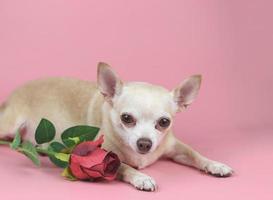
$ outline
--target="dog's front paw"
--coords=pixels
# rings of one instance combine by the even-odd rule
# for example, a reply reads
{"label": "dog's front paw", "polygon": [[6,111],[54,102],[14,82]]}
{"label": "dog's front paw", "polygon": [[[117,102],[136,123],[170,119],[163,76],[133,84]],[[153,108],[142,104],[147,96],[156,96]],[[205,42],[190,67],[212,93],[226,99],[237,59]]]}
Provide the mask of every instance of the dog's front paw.
{"label": "dog's front paw", "polygon": [[148,176],[144,174],[140,174],[135,176],[134,175],[133,181],[132,179],[131,184],[135,187],[140,190],[147,191],[154,191],[158,188],[157,187],[155,180],[149,176]]}
{"label": "dog's front paw", "polygon": [[222,163],[214,161],[209,161],[205,167],[204,171],[205,170],[208,173],[214,176],[219,177],[227,177],[231,176],[233,172],[232,168]]}

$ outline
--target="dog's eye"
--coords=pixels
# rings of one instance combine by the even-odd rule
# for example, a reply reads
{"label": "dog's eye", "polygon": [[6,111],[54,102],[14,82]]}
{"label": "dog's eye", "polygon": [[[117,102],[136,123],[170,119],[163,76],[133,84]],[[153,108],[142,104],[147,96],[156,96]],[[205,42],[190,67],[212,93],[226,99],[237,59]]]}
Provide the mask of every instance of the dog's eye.
{"label": "dog's eye", "polygon": [[159,118],[158,124],[161,128],[165,128],[169,127],[170,123],[170,120],[167,118],[161,118],[160,120]]}
{"label": "dog's eye", "polygon": [[135,120],[133,116],[129,114],[122,114],[121,116],[121,120],[124,124],[129,125],[134,125],[135,124]]}

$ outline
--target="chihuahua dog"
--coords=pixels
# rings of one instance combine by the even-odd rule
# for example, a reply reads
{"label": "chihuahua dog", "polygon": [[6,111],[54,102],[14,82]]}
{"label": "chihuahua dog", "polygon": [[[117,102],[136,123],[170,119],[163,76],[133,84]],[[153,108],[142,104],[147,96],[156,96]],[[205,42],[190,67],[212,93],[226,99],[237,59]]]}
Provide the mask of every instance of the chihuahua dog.
{"label": "chihuahua dog", "polygon": [[[201,75],[195,75],[191,76],[185,80],[177,87],[172,92],[159,86],[141,82],[131,82],[125,83],[116,75],[108,64],[104,63],[99,63],[97,73],[97,83],[93,83],[85,81],[69,78],[51,78],[33,81],[16,90],[0,108],[0,137],[4,138],[8,136],[12,136],[18,128],[26,130],[23,138],[34,142],[34,131],[42,117],[53,121],[56,126],[57,133],[62,133],[66,128],[77,125],[84,124],[100,127],[105,139],[103,146],[106,150],[115,152],[118,155],[122,162],[118,172],[118,178],[123,181],[131,184],[139,190],[150,191],[155,191],[157,187],[155,180],[149,176],[137,170],[146,167],[162,157],[169,158],[174,161],[181,164],[191,166],[215,176],[226,177],[231,175],[233,171],[230,167],[219,162],[208,159],[177,139],[174,135],[172,130],[173,118],[176,113],[185,109],[193,102],[197,95],[201,84]],[[57,139],[61,140],[58,134]]]}

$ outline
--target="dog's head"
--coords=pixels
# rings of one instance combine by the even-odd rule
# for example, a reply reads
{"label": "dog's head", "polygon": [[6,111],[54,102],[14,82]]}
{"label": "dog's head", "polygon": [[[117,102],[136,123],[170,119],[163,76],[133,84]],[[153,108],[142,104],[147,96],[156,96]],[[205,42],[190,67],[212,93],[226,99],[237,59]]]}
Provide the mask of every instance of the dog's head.
{"label": "dog's head", "polygon": [[196,75],[192,76],[183,81],[178,87],[171,91],[168,90],[159,86],[138,82],[123,83],[106,63],[98,63],[98,85],[101,92],[105,98],[106,102],[110,104],[111,109],[109,111],[111,121],[116,133],[120,140],[135,151],[141,154],[152,152],[157,148],[171,128],[175,113],[184,109],[193,102],[197,95],[201,84],[201,75]]}

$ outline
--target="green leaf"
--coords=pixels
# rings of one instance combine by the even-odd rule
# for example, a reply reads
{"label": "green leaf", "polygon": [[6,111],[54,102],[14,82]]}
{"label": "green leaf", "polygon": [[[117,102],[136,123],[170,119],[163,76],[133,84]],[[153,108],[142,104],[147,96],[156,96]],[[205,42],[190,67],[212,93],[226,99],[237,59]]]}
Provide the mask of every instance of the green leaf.
{"label": "green leaf", "polygon": [[53,140],[55,136],[56,131],[54,125],[50,121],[46,119],[42,119],[39,124],[35,132],[35,139],[38,144],[41,144],[49,142]]}
{"label": "green leaf", "polygon": [[63,152],[67,149],[66,148],[62,143],[56,142],[52,142],[52,144],[51,142],[49,146],[53,149],[52,150],[55,152],[59,152],[57,153],[62,152]]}
{"label": "green leaf", "polygon": [[11,148],[13,149],[17,149],[19,146],[21,142],[21,136],[19,131],[18,129],[13,140],[11,144],[10,145]]}
{"label": "green leaf", "polygon": [[53,156],[56,156],[54,157],[61,161],[66,162],[68,163],[70,158],[70,154],[61,153],[57,153]]}
{"label": "green leaf", "polygon": [[40,163],[39,156],[34,146],[31,142],[27,141],[23,142],[21,147],[17,149],[24,154],[29,158],[33,161],[32,162],[37,166],[40,166]]}
{"label": "green leaf", "polygon": [[99,128],[95,127],[88,126],[82,125],[84,126],[75,126],[65,130],[61,136],[63,143],[68,147],[72,147],[79,143],[83,142],[84,141],[91,141],[95,138],[99,131]]}
{"label": "green leaf", "polygon": [[67,167],[69,163],[70,155],[70,154],[61,153],[62,151],[66,149],[66,147],[60,143],[56,142],[54,142],[49,145],[48,150],[49,151],[53,153],[53,155],[49,155],[49,157],[52,163],[53,163],[57,166],[63,168]]}
{"label": "green leaf", "polygon": [[58,167],[63,168],[67,167],[69,163],[67,162],[62,161],[53,156],[49,156],[50,161]]}
{"label": "green leaf", "polygon": [[73,143],[77,144],[81,141],[80,137],[76,137],[70,138],[70,137],[67,139],[73,141]]}
{"label": "green leaf", "polygon": [[69,180],[74,181],[78,180],[76,179],[78,178],[75,178],[68,167],[66,168],[65,168],[61,175]]}
{"label": "green leaf", "polygon": [[[63,139],[63,141],[66,145],[67,146],[71,148],[72,148],[77,144],[81,142],[81,141],[80,137],[76,137],[72,138],[70,137],[66,139]],[[84,141],[83,139],[82,141]]]}

